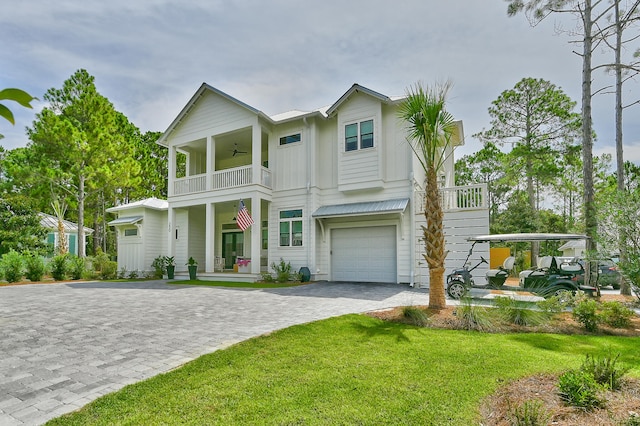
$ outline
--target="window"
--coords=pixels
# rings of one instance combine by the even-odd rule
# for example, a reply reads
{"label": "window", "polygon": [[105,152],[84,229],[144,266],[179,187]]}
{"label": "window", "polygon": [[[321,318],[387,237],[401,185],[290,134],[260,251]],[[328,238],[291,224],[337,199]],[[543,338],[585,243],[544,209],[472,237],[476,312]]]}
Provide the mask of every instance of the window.
{"label": "window", "polygon": [[301,133],[285,136],[280,138],[280,145],[285,145],[293,143],[300,142],[301,140]]}
{"label": "window", "polygon": [[124,235],[125,237],[132,236],[137,236],[138,234],[138,229],[136,228],[132,228],[134,229],[125,229],[124,231]]}
{"label": "window", "polygon": [[280,233],[280,246],[302,246],[302,209],[296,210],[280,211],[279,235]]}
{"label": "window", "polygon": [[374,131],[373,120],[368,120],[357,123],[347,124],[345,127],[345,151],[354,151],[360,149],[372,148],[374,145]]}

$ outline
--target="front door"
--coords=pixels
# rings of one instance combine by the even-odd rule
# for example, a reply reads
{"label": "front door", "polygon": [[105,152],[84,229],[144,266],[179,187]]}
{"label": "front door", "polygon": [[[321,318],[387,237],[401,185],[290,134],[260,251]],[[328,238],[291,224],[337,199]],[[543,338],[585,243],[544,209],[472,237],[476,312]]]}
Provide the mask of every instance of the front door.
{"label": "front door", "polygon": [[222,256],[225,260],[225,269],[233,269],[233,266],[236,262],[237,256],[243,256],[244,232],[224,232],[222,235]]}

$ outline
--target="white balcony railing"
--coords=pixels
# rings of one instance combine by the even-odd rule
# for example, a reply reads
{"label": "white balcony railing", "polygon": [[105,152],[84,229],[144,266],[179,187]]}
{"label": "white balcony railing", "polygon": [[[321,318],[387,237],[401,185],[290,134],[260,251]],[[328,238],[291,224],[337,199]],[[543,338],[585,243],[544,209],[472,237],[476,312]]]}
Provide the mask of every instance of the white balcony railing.
{"label": "white balcony railing", "polygon": [[[248,165],[234,168],[216,171],[210,175],[204,174],[175,179],[173,187],[174,189],[173,195],[182,195],[210,190],[219,190],[255,184],[259,184],[271,189],[271,172],[268,168],[261,167],[260,178],[260,182],[254,182],[253,177],[252,166]],[[207,176],[210,176],[211,187],[207,189]]]}
{"label": "white balcony railing", "polygon": [[225,170],[215,171],[212,176],[212,189],[214,190],[230,188],[252,184],[252,168],[250,165]]}
{"label": "white balcony railing", "polygon": [[200,175],[190,176],[189,177],[179,178],[174,181],[174,194],[178,195],[206,191],[206,177],[205,173]]}
{"label": "white balcony railing", "polygon": [[[444,188],[440,189],[442,206],[444,211],[475,210],[486,209],[488,208],[486,184],[478,184],[476,185],[460,186]],[[420,191],[415,193],[415,213],[420,214],[424,213],[425,201],[425,192]]]}

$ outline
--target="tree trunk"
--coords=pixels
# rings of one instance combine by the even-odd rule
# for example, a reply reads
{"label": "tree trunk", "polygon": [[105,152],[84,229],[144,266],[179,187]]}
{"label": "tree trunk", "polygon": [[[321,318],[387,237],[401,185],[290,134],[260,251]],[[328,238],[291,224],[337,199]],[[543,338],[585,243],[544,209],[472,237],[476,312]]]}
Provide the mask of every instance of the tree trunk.
{"label": "tree trunk", "polygon": [[589,257],[593,255],[596,249],[595,243],[597,235],[597,222],[594,197],[593,168],[593,146],[591,102],[592,94],[592,43],[593,39],[592,4],[592,0],[585,0],[584,4],[583,19],[584,28],[583,51],[582,90],[582,135],[583,141],[582,145],[583,163],[584,197],[584,209],[585,231],[588,238],[586,244],[587,255],[584,285],[594,285],[593,262],[589,261]]}
{"label": "tree trunk", "polygon": [[437,182],[437,172],[434,168],[430,168],[427,172],[426,192],[425,203],[425,215],[427,226],[423,228],[423,233],[425,245],[425,251],[424,258],[428,265],[430,282],[429,287],[429,308],[434,309],[442,309],[446,307],[444,274],[445,270],[444,266],[444,262],[446,255],[444,248],[445,243],[443,225],[443,214],[440,193]]}
{"label": "tree trunk", "polygon": [[77,253],[78,257],[84,258],[86,254],[84,240],[85,242],[84,223],[84,207],[86,194],[85,193],[85,176],[81,175],[79,176],[78,193],[78,226]]}

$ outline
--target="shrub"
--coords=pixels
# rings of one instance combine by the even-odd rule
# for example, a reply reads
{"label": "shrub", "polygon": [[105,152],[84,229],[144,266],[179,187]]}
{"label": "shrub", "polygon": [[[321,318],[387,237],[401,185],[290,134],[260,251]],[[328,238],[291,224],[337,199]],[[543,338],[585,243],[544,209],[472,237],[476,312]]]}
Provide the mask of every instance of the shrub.
{"label": "shrub", "polygon": [[426,326],[429,322],[429,318],[425,311],[417,307],[413,306],[403,306],[402,309],[402,316],[406,319],[412,324],[419,326]]}
{"label": "shrub", "polygon": [[271,273],[262,273],[261,275],[261,279],[263,282],[270,283],[274,283],[275,281],[275,279]]}
{"label": "shrub", "polygon": [[600,395],[601,387],[597,382],[591,373],[581,370],[570,370],[561,375],[558,382],[559,394],[562,400],[571,405],[587,409],[591,409],[601,407],[604,402]]}
{"label": "shrub", "polygon": [[165,256],[157,256],[153,261],[151,265],[154,271],[154,273],[153,277],[158,279],[162,279],[164,274],[166,273],[166,260]]}
{"label": "shrub", "polygon": [[2,271],[4,276],[7,281],[11,283],[20,281],[23,276],[23,259],[22,255],[15,251],[14,249],[3,255],[0,262]]}
{"label": "shrub", "polygon": [[598,304],[595,300],[591,299],[580,301],[574,308],[572,314],[574,318],[584,326],[587,331],[592,332],[597,331],[598,327],[598,321],[599,321],[597,312]]}
{"label": "shrub", "polygon": [[272,262],[271,266],[273,270],[274,270],[276,274],[276,278],[277,282],[282,283],[287,282],[291,279],[292,267],[290,262],[285,262],[281,257],[279,263]]}
{"label": "shrub", "polygon": [[85,259],[81,257],[77,256],[70,256],[68,260],[68,272],[70,273],[73,280],[78,280],[83,278],[86,270],[85,265]]}
{"label": "shrub", "polygon": [[67,261],[68,259],[67,255],[57,255],[52,258],[49,263],[52,277],[57,281],[65,280],[68,267]]}
{"label": "shrub", "polygon": [[611,390],[619,390],[621,387],[622,378],[629,370],[630,368],[618,367],[617,364],[620,354],[617,354],[614,358],[609,351],[609,354],[601,358],[597,358],[587,355],[585,360],[581,366],[581,370],[592,375],[597,383]]}
{"label": "shrub", "polygon": [[538,400],[529,400],[513,408],[509,407],[507,415],[508,416],[509,424],[513,426],[544,426],[548,425],[551,419],[551,415],[546,411],[542,402]]}
{"label": "shrub", "polygon": [[98,249],[96,254],[91,260],[93,270],[97,273],[98,277],[104,268],[106,264],[110,261],[109,256],[100,249]]}
{"label": "shrub", "polygon": [[527,304],[508,297],[496,297],[494,300],[494,304],[499,310],[501,318],[507,323],[512,324],[526,326],[530,326],[542,324],[546,320],[545,316],[542,312],[533,310],[528,308]]}
{"label": "shrub", "polygon": [[98,275],[100,279],[108,280],[109,279],[115,279],[117,275],[117,262],[113,261],[108,261],[102,266],[102,270],[101,270]]}
{"label": "shrub", "polygon": [[455,309],[454,313],[461,328],[467,330],[475,330],[479,331],[492,329],[493,325],[485,308],[472,305],[470,297],[461,298],[461,304]]}
{"label": "shrub", "polygon": [[609,301],[601,303],[601,311],[599,317],[600,321],[605,324],[615,328],[628,328],[631,324],[631,318],[634,314],[634,311],[625,306],[621,303],[617,301]]}
{"label": "shrub", "polygon": [[566,298],[559,296],[555,295],[540,301],[536,303],[537,307],[543,312],[550,314],[557,313],[561,312],[565,310],[567,306]]}
{"label": "shrub", "polygon": [[26,272],[25,270],[25,274],[26,278],[33,282],[41,281],[46,271],[46,267],[43,258],[39,255],[35,253],[29,252],[24,252],[23,256]]}
{"label": "shrub", "polygon": [[137,270],[133,270],[129,273],[128,278],[131,279],[137,279],[139,278],[139,274]]}
{"label": "shrub", "polygon": [[122,267],[118,273],[117,274],[117,278],[119,279],[123,279],[127,278],[127,271],[126,267]]}

